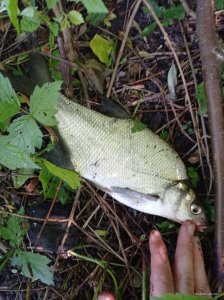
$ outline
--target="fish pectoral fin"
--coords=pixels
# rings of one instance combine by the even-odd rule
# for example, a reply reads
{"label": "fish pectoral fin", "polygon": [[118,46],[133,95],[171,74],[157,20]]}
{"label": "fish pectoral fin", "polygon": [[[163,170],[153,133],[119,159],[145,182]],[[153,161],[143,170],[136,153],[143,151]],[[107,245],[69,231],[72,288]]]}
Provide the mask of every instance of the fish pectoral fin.
{"label": "fish pectoral fin", "polygon": [[146,194],[138,192],[128,188],[115,187],[111,187],[111,192],[114,193],[120,194],[126,197],[135,198],[145,201],[146,200],[152,201],[156,201],[161,198],[159,197],[161,196],[154,194]]}

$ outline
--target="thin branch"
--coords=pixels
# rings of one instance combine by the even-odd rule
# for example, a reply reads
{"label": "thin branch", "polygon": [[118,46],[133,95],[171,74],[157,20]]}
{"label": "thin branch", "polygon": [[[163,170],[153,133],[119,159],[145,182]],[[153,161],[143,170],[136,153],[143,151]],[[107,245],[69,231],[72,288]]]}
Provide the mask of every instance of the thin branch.
{"label": "thin branch", "polygon": [[213,0],[197,0],[197,32],[199,39],[199,44],[201,56],[203,76],[205,84],[205,89],[207,101],[210,126],[212,146],[212,150],[214,171],[216,196],[215,207],[215,215],[216,213],[215,223],[216,265],[216,275],[217,279],[223,279],[224,275],[224,204],[223,200],[224,190],[224,157],[223,153],[224,147],[224,124],[223,105],[221,83],[221,63],[218,59],[214,50],[218,47],[217,35],[215,29]]}
{"label": "thin branch", "polygon": [[117,58],[115,66],[113,72],[108,89],[107,94],[106,96],[109,98],[111,93],[114,82],[119,64],[125,47],[129,33],[129,32],[131,28],[132,23],[140,5],[142,0],[137,0],[137,1],[134,7],[133,11],[131,15],[128,23],[127,26],[122,42]]}

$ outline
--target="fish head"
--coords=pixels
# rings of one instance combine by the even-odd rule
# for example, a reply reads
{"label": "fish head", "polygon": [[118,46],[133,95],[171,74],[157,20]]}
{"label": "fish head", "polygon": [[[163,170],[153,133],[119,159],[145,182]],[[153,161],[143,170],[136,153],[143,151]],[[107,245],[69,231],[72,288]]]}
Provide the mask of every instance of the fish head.
{"label": "fish head", "polygon": [[163,199],[164,205],[167,209],[168,218],[173,220],[179,223],[189,220],[193,222],[199,230],[205,228],[207,224],[207,218],[203,206],[197,202],[195,193],[187,183],[183,182],[179,182],[167,187],[165,191]]}

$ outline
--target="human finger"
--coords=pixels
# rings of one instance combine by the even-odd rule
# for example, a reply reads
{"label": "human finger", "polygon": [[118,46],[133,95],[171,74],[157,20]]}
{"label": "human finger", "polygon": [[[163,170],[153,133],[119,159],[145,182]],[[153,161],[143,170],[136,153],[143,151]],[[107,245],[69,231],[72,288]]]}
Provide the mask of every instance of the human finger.
{"label": "human finger", "polygon": [[174,261],[173,275],[174,281],[175,292],[178,292],[184,294],[194,294],[194,284],[193,251],[193,237],[195,229],[195,225],[189,221],[185,221],[182,225],[179,232],[176,249]]}
{"label": "human finger", "polygon": [[201,295],[208,296],[206,297],[211,296],[211,292],[208,281],[207,276],[205,270],[203,255],[199,238],[196,235],[193,240],[193,255],[194,267],[194,271],[195,293]]}
{"label": "human finger", "polygon": [[151,263],[150,292],[151,296],[161,296],[167,293],[174,293],[173,281],[172,276],[171,270],[167,253],[166,247],[159,232],[155,230],[153,230],[150,234],[149,241],[149,245],[151,256]]}
{"label": "human finger", "polygon": [[111,293],[104,291],[105,292],[101,292],[98,296],[98,299],[96,300],[115,300],[115,298]]}

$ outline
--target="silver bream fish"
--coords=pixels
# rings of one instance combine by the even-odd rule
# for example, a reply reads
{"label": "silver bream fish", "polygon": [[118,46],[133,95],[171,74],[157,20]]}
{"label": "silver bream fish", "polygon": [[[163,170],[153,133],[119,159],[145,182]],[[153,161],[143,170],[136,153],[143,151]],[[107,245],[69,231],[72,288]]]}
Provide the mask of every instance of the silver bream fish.
{"label": "silver bream fish", "polygon": [[160,216],[176,221],[180,223],[186,220],[192,220],[197,226],[205,226],[206,220],[203,208],[195,201],[195,192],[186,184],[187,178],[186,169],[182,161],[174,150],[164,141],[158,136],[148,129],[146,129],[140,132],[132,133],[130,129],[134,126],[133,120],[111,118],[84,107],[61,96],[58,109],[56,116],[58,123],[58,130],[69,151],[71,160],[75,170],[84,178],[88,180],[120,202],[132,208],[142,212]]}

